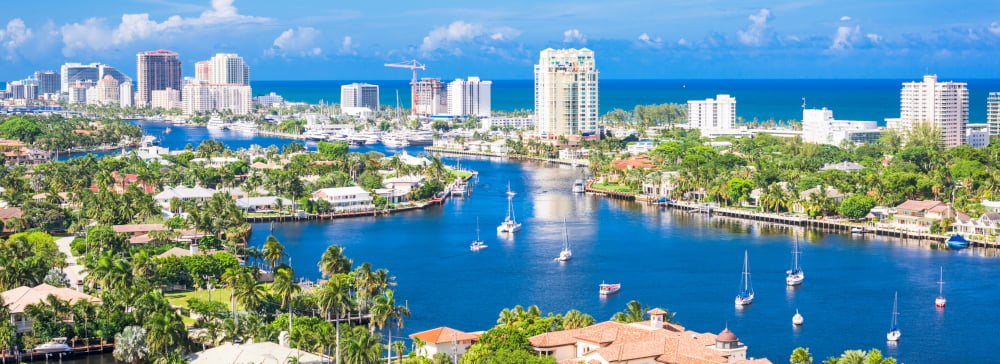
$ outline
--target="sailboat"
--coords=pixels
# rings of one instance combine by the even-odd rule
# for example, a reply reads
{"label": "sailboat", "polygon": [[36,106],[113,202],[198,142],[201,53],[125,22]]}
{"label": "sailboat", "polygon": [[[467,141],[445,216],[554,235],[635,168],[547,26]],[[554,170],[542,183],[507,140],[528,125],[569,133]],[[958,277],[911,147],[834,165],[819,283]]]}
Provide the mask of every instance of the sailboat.
{"label": "sailboat", "polygon": [[554,260],[559,261],[569,261],[572,257],[572,252],[569,247],[568,242],[568,232],[565,219],[564,220],[564,241],[563,248],[559,256]]}
{"label": "sailboat", "polygon": [[891,327],[886,336],[888,341],[898,341],[901,335],[901,333],[897,325],[898,307],[898,292],[896,292],[894,298],[894,302],[893,306]]}
{"label": "sailboat", "polygon": [[745,250],[745,255],[743,269],[740,286],[740,291],[735,298],[735,302],[736,306],[743,306],[750,305],[753,301],[754,297],[754,293],[750,279],[748,259],[748,252]]}
{"label": "sailboat", "polygon": [[477,216],[476,231],[476,238],[470,245],[470,250],[474,251],[478,251],[489,247],[481,240],[480,236],[479,219]]}
{"label": "sailboat", "polygon": [[801,285],[804,280],[804,273],[799,265],[799,256],[801,253],[799,250],[797,236],[793,244],[793,264],[791,269],[786,272],[786,285],[792,286]]}
{"label": "sailboat", "polygon": [[804,317],[800,314],[798,310],[796,308],[796,312],[793,316],[792,321],[793,325],[798,326],[803,325],[804,321]]}
{"label": "sailboat", "polygon": [[508,182],[507,194],[508,204],[507,211],[507,215],[505,219],[497,228],[497,233],[515,233],[520,231],[522,224],[515,221],[512,205],[512,200],[515,194],[515,193],[510,190],[510,185]]}
{"label": "sailboat", "polygon": [[935,306],[939,308],[945,308],[947,301],[943,294],[943,283],[944,285],[943,276],[943,267],[941,267],[941,270],[939,282],[937,282],[939,285],[939,296],[935,300]]}

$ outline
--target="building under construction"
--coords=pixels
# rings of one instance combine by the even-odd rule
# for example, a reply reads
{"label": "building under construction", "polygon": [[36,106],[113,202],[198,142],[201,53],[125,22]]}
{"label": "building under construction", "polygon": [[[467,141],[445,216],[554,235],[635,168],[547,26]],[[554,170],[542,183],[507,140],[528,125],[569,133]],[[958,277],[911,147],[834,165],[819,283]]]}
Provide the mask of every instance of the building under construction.
{"label": "building under construction", "polygon": [[443,115],[448,113],[448,107],[447,86],[438,78],[423,78],[412,84],[412,89],[414,97],[413,102],[413,112],[418,116],[424,116]]}

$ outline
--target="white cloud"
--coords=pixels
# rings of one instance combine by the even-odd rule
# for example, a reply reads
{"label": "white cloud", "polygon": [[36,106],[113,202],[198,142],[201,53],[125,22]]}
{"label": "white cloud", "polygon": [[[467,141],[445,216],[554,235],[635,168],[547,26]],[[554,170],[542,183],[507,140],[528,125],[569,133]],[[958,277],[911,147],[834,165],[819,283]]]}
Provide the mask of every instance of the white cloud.
{"label": "white cloud", "polygon": [[64,46],[63,51],[64,55],[73,55],[75,51],[88,49],[97,50],[107,49],[140,40],[147,39],[167,33],[177,33],[189,30],[200,30],[208,27],[224,25],[228,26],[252,23],[263,23],[271,20],[267,18],[239,14],[237,9],[233,4],[234,0],[211,0],[211,7],[203,12],[197,18],[187,18],[176,15],[172,16],[161,22],[150,19],[149,13],[131,14],[123,14],[117,27],[112,28],[105,23],[104,19],[96,18],[89,18],[82,23],[73,23],[62,26],[61,30]]}
{"label": "white cloud", "polygon": [[638,41],[643,44],[649,46],[658,47],[662,46],[662,38],[658,37],[652,37],[647,33],[643,33],[638,36]]}
{"label": "white cloud", "polygon": [[5,51],[4,58],[10,60],[15,58],[19,51],[33,36],[32,30],[26,26],[23,20],[18,17],[9,21],[5,28],[0,30],[0,40]]}
{"label": "white cloud", "polygon": [[480,43],[483,47],[497,49],[489,44],[499,42],[507,42],[520,35],[520,31],[507,27],[488,27],[482,24],[474,23],[469,23],[459,20],[453,22],[446,26],[439,26],[434,28],[423,39],[419,49],[425,57],[436,51],[443,51],[453,55],[463,55],[462,43],[473,42]]}
{"label": "white cloud", "polygon": [[865,36],[871,43],[876,44],[881,43],[883,39],[880,35],[871,33],[865,35]]}
{"label": "white cloud", "polygon": [[684,46],[689,45],[689,41],[688,41],[684,38],[680,38],[677,42],[678,45]]}
{"label": "white cloud", "polygon": [[838,27],[834,36],[832,44],[829,46],[829,50],[836,51],[843,51],[847,49],[869,47],[882,43],[883,39],[880,35],[872,33],[863,34],[859,25],[852,26],[842,26]]}
{"label": "white cloud", "polygon": [[[269,55],[277,55],[286,56],[290,55],[307,56],[318,56],[322,54],[322,49],[314,45],[316,40],[320,35],[320,31],[314,28],[308,27],[299,27],[295,29],[290,28],[282,33],[274,40],[272,48],[264,52]],[[349,36],[345,41],[350,42]]]}
{"label": "white cloud", "polygon": [[568,43],[577,43],[586,44],[587,40],[586,36],[580,30],[576,29],[570,29],[563,32],[564,38],[563,42]]}
{"label": "white cloud", "polygon": [[992,33],[998,35],[1000,35],[1000,22],[992,22],[989,27],[988,30]]}
{"label": "white cloud", "polygon": [[344,55],[357,55],[356,46],[353,41],[351,36],[344,36],[341,47],[338,53]]}
{"label": "white cloud", "polygon": [[770,25],[766,23],[771,17],[770,10],[766,9],[760,9],[757,13],[749,15],[748,18],[751,22],[751,23],[746,30],[741,30],[737,32],[738,38],[742,44],[755,47],[765,46],[769,43]]}
{"label": "white cloud", "polygon": [[848,21],[852,20],[852,17],[848,16],[842,16],[840,19],[840,21]]}

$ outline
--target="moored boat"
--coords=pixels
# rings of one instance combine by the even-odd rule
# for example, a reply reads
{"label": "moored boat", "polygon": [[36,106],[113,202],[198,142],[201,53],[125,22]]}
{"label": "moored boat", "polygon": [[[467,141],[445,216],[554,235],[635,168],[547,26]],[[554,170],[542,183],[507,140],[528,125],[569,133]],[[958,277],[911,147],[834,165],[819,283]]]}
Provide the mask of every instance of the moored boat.
{"label": "moored boat", "polygon": [[50,341],[37,346],[32,349],[33,352],[44,353],[57,353],[68,352],[72,350],[70,346],[66,343],[67,339],[64,337],[60,337],[58,338],[54,338]]}
{"label": "moored boat", "polygon": [[563,248],[558,257],[554,260],[563,262],[568,261],[572,258],[572,252],[569,247],[568,240],[568,230],[566,226],[566,222],[564,219],[564,237]]}
{"label": "moored boat", "polygon": [[479,220],[477,216],[476,225],[476,238],[470,245],[470,250],[474,251],[478,251],[489,247],[481,240],[480,235]]}
{"label": "moored boat", "polygon": [[609,284],[602,282],[599,286],[599,294],[603,296],[614,294],[620,291],[621,285],[620,283]]}
{"label": "moored boat", "polygon": [[515,233],[520,231],[522,224],[517,222],[516,222],[512,206],[512,200],[515,194],[515,193],[510,190],[510,186],[508,182],[507,195],[508,201],[507,214],[505,219],[497,228],[497,233]]}
{"label": "moored boat", "polygon": [[585,186],[584,180],[582,179],[579,179],[575,180],[572,188],[572,192],[575,193],[583,193],[586,191]]}
{"label": "moored boat", "polygon": [[955,234],[948,238],[946,242],[950,249],[955,250],[959,250],[967,248],[970,244],[970,242],[962,236],[958,234]]}
{"label": "moored boat", "polygon": [[943,267],[941,267],[940,273],[940,277],[938,282],[939,286],[939,296],[935,300],[935,306],[938,308],[945,308],[947,301],[943,294],[943,283],[944,285],[943,276]]}
{"label": "moored boat", "polygon": [[793,316],[792,321],[793,325],[798,326],[803,325],[804,321],[804,317],[800,314],[798,310],[796,308],[796,312]]}
{"label": "moored boat", "polygon": [[798,260],[800,254],[798,242],[797,237],[793,244],[793,264],[791,269],[786,272],[786,285],[792,286],[801,285],[804,280],[804,273],[799,264]]}
{"label": "moored boat", "polygon": [[901,332],[898,327],[897,319],[898,313],[897,307],[898,303],[898,293],[897,291],[894,297],[894,301],[892,315],[892,320],[890,328],[886,335],[888,341],[898,341],[901,336]]}
{"label": "moored boat", "polygon": [[742,276],[741,275],[740,291],[736,296],[734,301],[736,306],[740,307],[752,304],[754,297],[754,293],[750,279],[748,260],[748,252],[745,250],[745,255]]}

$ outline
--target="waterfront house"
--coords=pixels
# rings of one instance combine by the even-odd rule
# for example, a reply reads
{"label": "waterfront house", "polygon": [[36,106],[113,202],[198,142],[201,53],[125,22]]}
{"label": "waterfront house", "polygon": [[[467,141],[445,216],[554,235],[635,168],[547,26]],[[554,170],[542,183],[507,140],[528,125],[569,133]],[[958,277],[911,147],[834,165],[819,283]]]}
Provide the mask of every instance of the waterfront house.
{"label": "waterfront house", "polygon": [[1000,201],[994,201],[986,199],[983,199],[980,204],[984,207],[986,211],[995,212],[996,212],[1000,213]]}
{"label": "waterfront house", "polygon": [[568,160],[585,159],[589,158],[589,150],[584,148],[580,148],[578,149],[563,149],[559,150],[558,155],[558,159],[563,160]]}
{"label": "waterfront house", "polygon": [[[112,184],[108,186],[108,190],[118,194],[122,194],[126,192],[130,186],[135,186],[142,191],[146,193],[151,194],[157,190],[156,186],[143,181],[139,181],[138,174],[126,174],[122,175],[116,171],[111,173],[112,180]],[[90,191],[97,193],[100,189],[97,184],[93,184],[90,188]]]}
{"label": "waterfront house", "polygon": [[[156,223],[152,224],[135,224],[115,225],[111,228],[117,233],[129,236],[129,244],[145,244],[154,240],[148,234],[153,231],[166,231],[171,229],[162,224]],[[183,230],[178,230],[178,234],[171,240],[176,241],[193,241],[208,234],[204,232],[193,229],[185,229]]]}
{"label": "waterfront house", "polygon": [[995,240],[998,232],[1000,232],[1000,213],[990,211],[983,214],[977,219],[961,219],[961,216],[957,217],[955,222],[952,226],[955,232],[967,238],[974,240]]}
{"label": "waterfront house", "polygon": [[[32,331],[32,322],[24,313],[27,306],[34,304],[47,303],[48,296],[53,296],[63,301],[67,301],[71,304],[85,300],[96,304],[102,302],[99,298],[68,288],[55,287],[47,284],[41,284],[34,287],[22,286],[0,293],[0,295],[10,314],[10,320],[18,334]],[[68,312],[63,322],[72,322],[73,318],[72,313]]]}
{"label": "waterfront house", "polygon": [[940,201],[932,200],[907,200],[907,201],[895,207],[895,211],[887,224],[890,228],[914,232],[919,232],[926,233],[930,232],[932,224],[939,223],[944,219],[957,217],[955,211],[950,205]]}
{"label": "waterfront house", "polygon": [[298,204],[291,200],[284,198],[273,196],[264,196],[260,197],[246,197],[235,200],[235,203],[238,207],[247,212],[269,212],[281,210],[286,211],[290,209],[295,210],[298,206]]}
{"label": "waterfront house", "polygon": [[291,348],[271,342],[240,343],[225,343],[216,347],[188,355],[185,359],[190,363],[197,364],[234,363],[289,363],[293,362],[303,364],[317,364],[326,362],[323,357],[298,348]]}
{"label": "waterfront house", "polygon": [[[741,205],[747,207],[756,207],[760,205],[760,200],[765,194],[767,190],[766,188],[754,188],[750,193],[747,199],[743,201],[741,201]],[[792,189],[789,183],[784,181],[774,183],[785,193],[790,193]]]}
{"label": "waterfront house", "polygon": [[679,173],[675,171],[664,171],[662,172],[652,172],[646,175],[643,180],[642,189],[644,195],[650,196],[655,198],[666,197],[671,197],[674,191],[677,187],[676,181]]}
{"label": "waterfront house", "polygon": [[468,333],[446,327],[439,327],[434,329],[424,331],[409,335],[413,339],[420,339],[423,343],[423,345],[415,349],[416,355],[431,358],[438,353],[444,353],[453,356],[451,360],[456,360],[468,351],[469,347],[479,339],[480,333]]}
{"label": "waterfront house", "polygon": [[798,194],[798,201],[795,202],[792,207],[792,212],[800,214],[803,214],[807,212],[806,203],[811,200],[818,197],[824,197],[833,203],[839,205],[843,200],[846,195],[834,187],[832,186],[827,186],[817,185],[817,186],[803,191]]}
{"label": "waterfront house", "polygon": [[843,171],[849,173],[859,171],[864,169],[865,167],[857,163],[852,162],[848,161],[844,161],[839,163],[829,163],[820,168],[820,171],[837,170]]}
{"label": "waterfront house", "polygon": [[209,200],[217,191],[211,189],[198,186],[192,187],[181,186],[171,187],[167,186],[162,192],[154,196],[154,200],[160,205],[165,208],[170,206],[170,202],[174,197],[182,201],[190,201],[203,202]]}
{"label": "waterfront house", "polygon": [[643,169],[647,169],[654,168],[655,164],[652,163],[647,155],[643,154],[644,155],[633,156],[627,159],[621,160],[615,160],[611,162],[612,168],[620,170]]}
{"label": "waterfront house", "polygon": [[367,211],[374,209],[373,200],[371,193],[357,186],[350,187],[326,188],[315,191],[312,195],[313,200],[325,200],[330,203],[331,208],[335,213]]}
{"label": "waterfront house", "polygon": [[767,364],[772,363],[767,359],[753,359],[747,357],[748,348],[727,328],[718,334],[702,333],[687,330],[681,325],[663,322],[667,311],[657,308],[646,312],[650,315],[650,320],[632,323],[623,323],[608,321],[582,328],[544,333],[530,338],[530,344],[538,354],[552,356],[558,363],[600,363],[615,364],[638,363],[681,363],[704,364],[723,363],[746,364]]}
{"label": "waterfront house", "polygon": [[418,166],[422,167],[430,165],[431,161],[428,158],[420,156],[413,156],[409,155],[405,150],[401,153],[397,154],[403,164],[410,166]]}
{"label": "waterfront house", "polygon": [[22,210],[18,207],[10,207],[6,208],[0,209],[0,221],[4,222],[3,232],[14,232],[10,227],[9,229],[7,222],[14,218],[22,218],[23,214]]}

